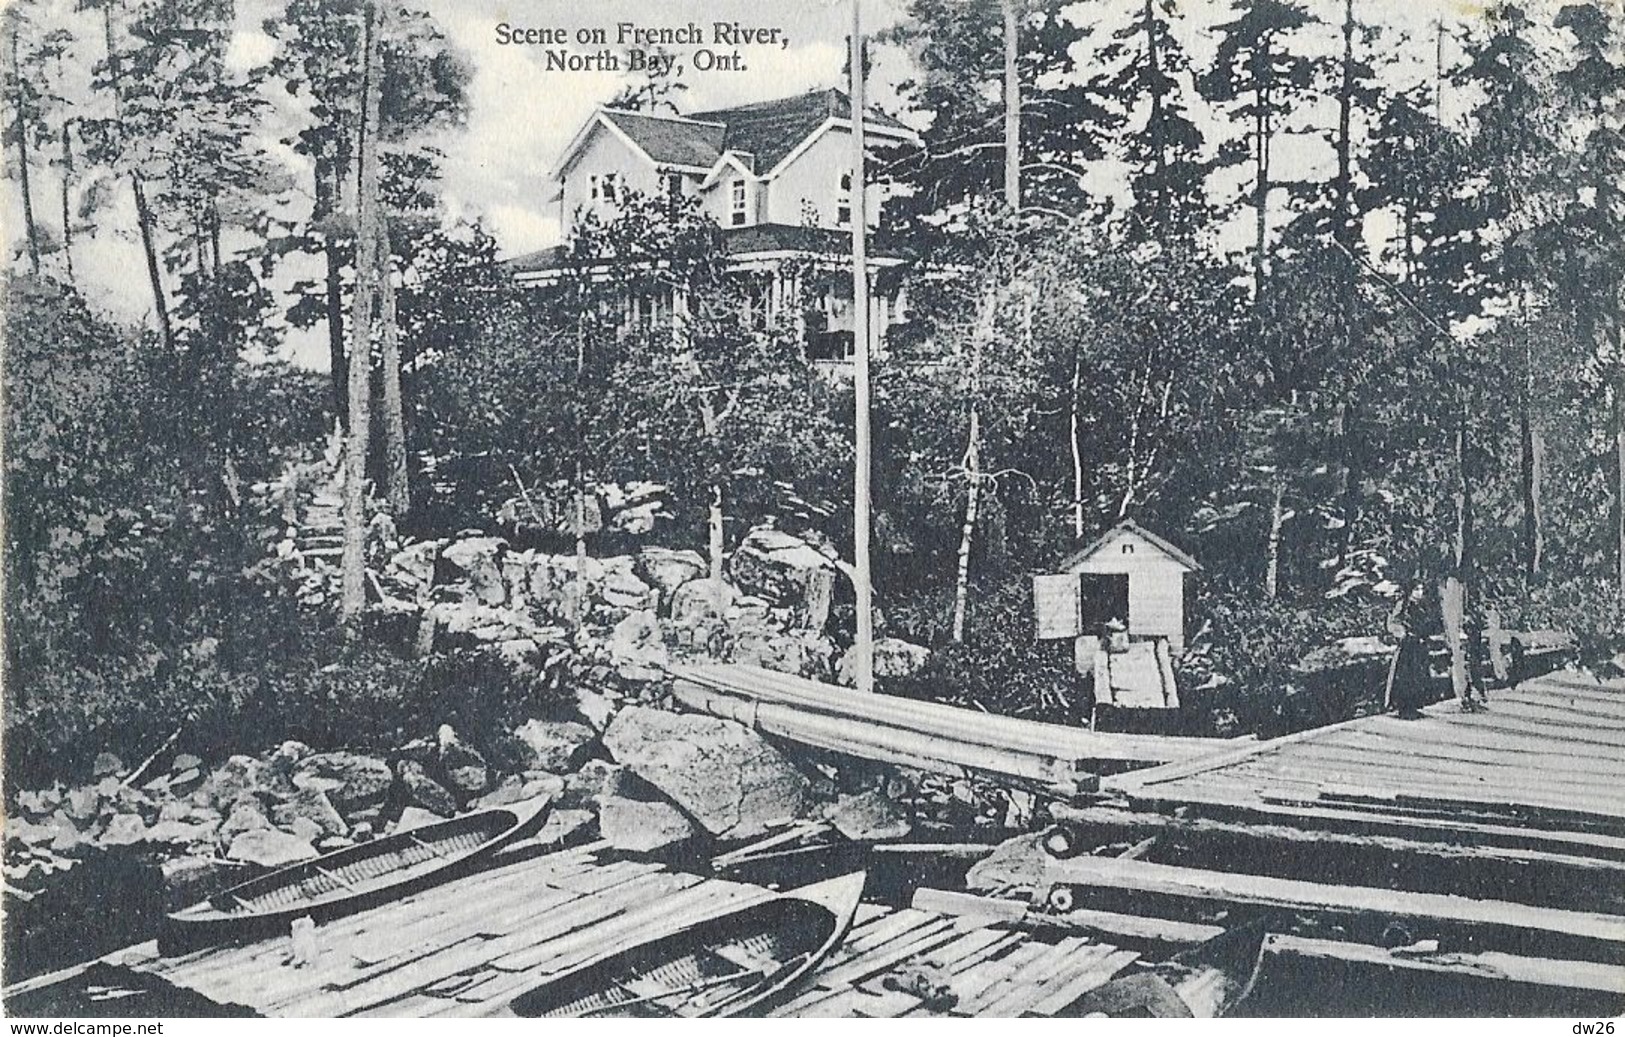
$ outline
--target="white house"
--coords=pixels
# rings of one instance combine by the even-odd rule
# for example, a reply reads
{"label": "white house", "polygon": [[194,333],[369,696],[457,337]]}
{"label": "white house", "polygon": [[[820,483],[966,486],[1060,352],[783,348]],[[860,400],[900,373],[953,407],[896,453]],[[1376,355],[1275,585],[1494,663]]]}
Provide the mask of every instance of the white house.
{"label": "white house", "polygon": [[[769,306],[804,296],[785,269],[791,265],[850,263],[850,225],[857,207],[852,186],[850,101],[842,91],[827,89],[787,98],[677,117],[601,107],[574,136],[550,174],[550,199],[558,204],[560,225],[568,229],[585,212],[611,213],[628,191],[689,195],[723,228],[725,246],[736,269],[770,274]],[[852,352],[851,285],[836,277],[813,303],[815,312],[804,331],[809,355],[819,360],[845,360]],[[887,328],[904,317],[897,258],[882,247],[870,249],[872,327],[879,346]],[[543,285],[558,279],[565,253],[561,246],[513,259],[508,263],[519,283]],[[865,137],[877,147],[916,139],[911,129],[873,109],[865,114]],[[872,184],[863,207],[869,225],[877,224],[884,191]]]}

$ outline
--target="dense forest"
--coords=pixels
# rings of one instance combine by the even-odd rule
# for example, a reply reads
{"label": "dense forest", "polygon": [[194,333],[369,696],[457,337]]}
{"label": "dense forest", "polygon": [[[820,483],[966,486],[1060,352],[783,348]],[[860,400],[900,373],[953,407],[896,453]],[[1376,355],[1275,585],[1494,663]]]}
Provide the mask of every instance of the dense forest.
{"label": "dense forest", "polygon": [[[891,196],[880,236],[912,259],[911,319],[875,361],[875,591],[883,632],[936,650],[907,692],[1064,720],[1070,653],[1033,640],[1030,577],[1126,516],[1184,545],[1205,565],[1182,677],[1218,732],[1256,727],[1284,693],[1301,656],[1342,636],[1379,634],[1397,596],[1455,581],[1479,620],[1572,631],[1593,663],[1625,650],[1625,105],[1625,20],[1617,3],[1492,4],[1480,14],[1400,28],[1350,0],[1229,0],[1211,54],[1197,54],[1172,0],[1087,4],[1018,0],[910,0],[904,20],[871,42],[908,58],[894,114],[920,129],[920,143],[879,155],[869,171]],[[725,267],[716,227],[680,204],[632,197],[616,219],[584,221],[569,243],[573,269],[613,268],[540,293],[515,287],[487,230],[445,218],[438,172],[468,113],[471,69],[428,14],[390,2],[295,0],[267,25],[271,57],[246,65],[228,53],[245,16],[231,0],[17,0],[4,11],[4,153],[17,210],[5,301],[5,675],[8,778],[82,765],[113,732],[152,747],[180,724],[199,748],[300,736],[315,745],[388,740],[503,697],[546,694],[526,678],[452,654],[417,655],[367,608],[366,536],[382,519],[408,539],[478,529],[562,551],[613,554],[618,533],[539,519],[588,484],[664,486],[665,516],[643,537],[717,558],[766,519],[851,557],[853,393],[807,360],[789,329],[762,326]],[[276,564],[290,471],[318,464],[336,421],[346,437],[342,593],[302,597]],[[110,233],[140,242],[150,320],[129,327],[88,303],[86,256]],[[656,275],[694,300],[685,330],[615,324],[603,295]],[[310,373],[277,358],[287,329],[320,329],[329,344],[330,372]],[[849,586],[833,617],[838,642],[852,626]],[[619,103],[656,105],[667,99],[632,84]],[[1010,83],[1003,51],[1012,27],[1020,41]]]}

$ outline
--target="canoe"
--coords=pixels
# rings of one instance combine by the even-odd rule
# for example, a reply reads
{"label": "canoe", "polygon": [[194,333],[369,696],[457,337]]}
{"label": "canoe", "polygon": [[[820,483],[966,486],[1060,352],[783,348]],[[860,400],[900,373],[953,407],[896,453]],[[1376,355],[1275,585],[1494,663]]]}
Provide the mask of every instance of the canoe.
{"label": "canoe", "polygon": [[675,922],[663,933],[631,947],[613,950],[567,970],[522,993],[499,1011],[522,1017],[726,1017],[754,1013],[788,991],[841,943],[850,927],[861,897],[867,875],[858,872],[786,892],[769,901]]}
{"label": "canoe", "polygon": [[1118,1018],[1216,1018],[1225,1015],[1250,994],[1257,979],[1266,932],[1261,923],[1255,922],[1220,934],[1144,972],[1108,983],[1084,996],[1072,1006],[1069,1015],[1102,1015]]}
{"label": "canoe", "polygon": [[308,917],[318,924],[419,891],[458,875],[492,854],[539,831],[551,810],[551,801],[487,810],[405,831],[291,865],[229,888],[204,901],[168,915],[160,931],[160,943],[165,953],[176,953],[210,944],[288,935],[292,921]]}

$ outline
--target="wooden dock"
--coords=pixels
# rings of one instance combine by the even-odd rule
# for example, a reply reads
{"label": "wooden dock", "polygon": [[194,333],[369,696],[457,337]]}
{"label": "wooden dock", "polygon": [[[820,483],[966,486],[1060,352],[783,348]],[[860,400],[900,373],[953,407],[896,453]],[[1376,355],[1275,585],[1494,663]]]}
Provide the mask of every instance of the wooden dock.
{"label": "wooden dock", "polygon": [[1365,717],[1272,740],[1252,742],[1199,758],[1107,777],[1103,787],[1126,798],[1133,807],[1221,818],[1279,820],[1302,826],[1364,830],[1436,842],[1521,847],[1625,862],[1625,689],[1625,681],[1603,684],[1574,674],[1554,673],[1494,693],[1486,713],[1460,713],[1452,701],[1430,706],[1419,720],[1386,715]]}
{"label": "wooden dock", "polygon": [[[763,887],[669,870],[657,863],[607,858],[603,843],[542,854],[536,846],[519,846],[486,871],[317,928],[309,960],[298,962],[289,936],[165,958],[151,941],[100,959],[163,979],[222,1005],[239,1005],[269,1017],[449,1017],[488,1015],[520,992],[595,954],[658,933],[671,918],[703,906],[744,905],[774,896]],[[864,904],[847,939],[775,1014],[796,1016],[1041,1015],[1056,1013],[1137,961],[1138,954],[1078,933],[1034,934],[948,913]],[[937,978],[955,991],[950,1003],[889,985],[886,978],[909,966]],[[70,975],[72,969],[11,987],[8,998]]]}
{"label": "wooden dock", "polygon": [[[1488,714],[1460,714],[1447,702],[1416,720],[1369,717],[1268,741],[1216,743],[1199,756],[1177,739],[1160,765],[1106,777],[1098,797],[1050,804],[1052,815],[1076,837],[1071,853],[1047,861],[1033,889],[1010,887],[997,900],[954,891],[920,890],[908,908],[864,904],[846,941],[775,1010],[789,1016],[1052,1015],[1150,955],[1156,959],[1248,918],[1265,918],[1271,933],[1265,961],[1295,971],[1284,984],[1322,983],[1320,996],[1333,1009],[1356,974],[1425,1006],[1451,997],[1463,1013],[1596,1014],[1625,1008],[1625,759],[1625,686],[1554,673],[1494,694]],[[289,937],[165,958],[151,942],[103,958],[220,1003],[278,1017],[475,1016],[491,1013],[530,987],[599,953],[652,937],[695,908],[747,905],[774,895],[762,886],[684,872],[615,854],[601,843],[566,850],[531,842],[500,855],[486,870],[320,927],[302,947]],[[1096,751],[1154,755],[1134,741],[1057,741],[1053,730],[1022,723],[1001,731],[1006,748],[1024,759],[1084,759]],[[911,728],[957,747],[968,736],[962,711],[927,711]],[[769,697],[828,722],[805,687],[767,687]],[[852,708],[873,712],[881,726],[902,725],[899,701],[869,696]],[[688,688],[733,697],[692,677],[732,683],[740,674],[687,674]],[[49,984],[60,973],[20,983],[7,996]],[[782,835],[791,843],[807,833],[805,824]]]}

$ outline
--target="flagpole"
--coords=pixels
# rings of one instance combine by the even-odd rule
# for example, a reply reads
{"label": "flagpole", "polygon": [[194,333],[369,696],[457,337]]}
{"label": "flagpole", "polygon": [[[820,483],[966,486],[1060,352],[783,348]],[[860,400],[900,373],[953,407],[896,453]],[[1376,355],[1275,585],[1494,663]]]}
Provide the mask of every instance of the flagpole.
{"label": "flagpole", "polygon": [[860,16],[860,0],[852,0],[852,27],[849,45],[851,123],[852,127],[852,221],[854,372],[855,414],[854,572],[856,622],[855,645],[857,690],[865,692],[873,691],[873,623],[870,548],[871,470],[869,297],[867,269],[866,228],[867,213],[863,47]]}

